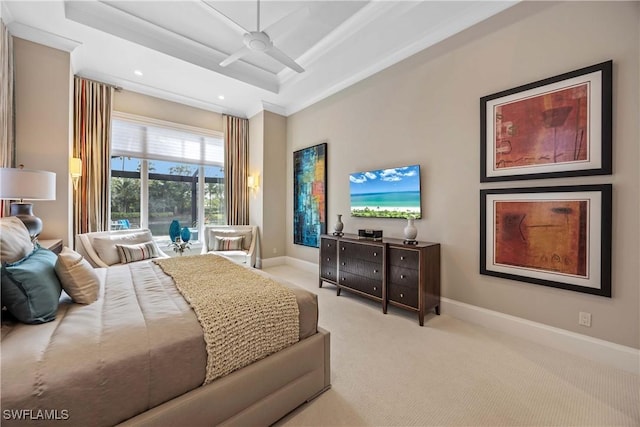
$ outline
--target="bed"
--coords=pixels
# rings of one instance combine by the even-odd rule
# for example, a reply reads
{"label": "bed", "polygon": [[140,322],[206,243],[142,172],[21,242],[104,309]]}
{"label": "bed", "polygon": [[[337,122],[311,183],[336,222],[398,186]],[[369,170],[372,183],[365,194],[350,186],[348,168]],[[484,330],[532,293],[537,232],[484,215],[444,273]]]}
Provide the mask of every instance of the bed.
{"label": "bed", "polygon": [[[149,260],[95,269],[101,285],[97,301],[87,305],[76,304],[63,294],[54,321],[35,325],[2,321],[2,425],[49,425],[53,420],[60,425],[121,425],[125,426],[168,425],[270,425],[300,405],[309,401],[330,387],[330,334],[317,326],[317,299],[314,294],[280,281],[294,294],[297,307],[297,342],[252,363],[210,380],[208,357],[210,343],[196,313],[176,286],[176,281],[166,271],[166,266]],[[237,266],[262,279],[269,277],[264,272]],[[213,255],[198,255],[184,258],[207,257],[224,258]],[[240,355],[232,355],[229,362],[234,362]]]}

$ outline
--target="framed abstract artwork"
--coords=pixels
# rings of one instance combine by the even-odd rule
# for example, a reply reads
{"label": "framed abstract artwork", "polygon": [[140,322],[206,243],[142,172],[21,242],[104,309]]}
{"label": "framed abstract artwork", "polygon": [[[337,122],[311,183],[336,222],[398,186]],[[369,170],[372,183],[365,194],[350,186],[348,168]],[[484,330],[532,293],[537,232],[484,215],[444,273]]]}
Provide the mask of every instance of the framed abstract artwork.
{"label": "framed abstract artwork", "polygon": [[481,182],[612,174],[612,60],[486,96],[480,99],[481,127]]}
{"label": "framed abstract artwork", "polygon": [[327,143],[323,143],[299,150],[294,152],[293,160],[294,188],[294,207],[293,218],[294,224],[293,231],[295,244],[315,247],[319,247],[321,233],[326,233],[327,221]]}
{"label": "framed abstract artwork", "polygon": [[608,184],[593,185],[481,190],[481,221],[480,274],[488,275],[603,296],[611,297],[611,252],[612,186]]}

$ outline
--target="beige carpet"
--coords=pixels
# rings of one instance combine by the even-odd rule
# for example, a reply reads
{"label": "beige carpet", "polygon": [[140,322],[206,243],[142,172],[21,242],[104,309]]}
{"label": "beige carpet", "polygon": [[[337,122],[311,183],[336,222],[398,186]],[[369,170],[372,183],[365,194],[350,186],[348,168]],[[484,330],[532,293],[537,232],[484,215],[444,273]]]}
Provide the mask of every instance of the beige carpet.
{"label": "beige carpet", "polygon": [[332,388],[310,403],[301,407],[275,425],[282,426],[537,426],[640,426],[640,377],[636,375],[453,318],[444,313],[440,316],[428,315],[424,327],[419,327],[416,315],[391,307],[385,316],[377,303],[344,292],[337,298],[334,286],[326,284],[322,289],[317,287],[317,275],[287,266],[276,266],[264,270],[317,293],[320,307],[319,325],[331,332]]}

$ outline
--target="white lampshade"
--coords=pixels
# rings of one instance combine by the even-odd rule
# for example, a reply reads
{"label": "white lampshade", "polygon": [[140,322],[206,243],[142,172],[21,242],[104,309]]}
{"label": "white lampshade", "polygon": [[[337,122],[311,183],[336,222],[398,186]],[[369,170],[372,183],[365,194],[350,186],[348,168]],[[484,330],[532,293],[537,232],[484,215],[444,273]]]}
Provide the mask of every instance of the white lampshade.
{"label": "white lampshade", "polygon": [[0,199],[17,200],[56,200],[56,174],[52,172],[14,168],[0,168]]}

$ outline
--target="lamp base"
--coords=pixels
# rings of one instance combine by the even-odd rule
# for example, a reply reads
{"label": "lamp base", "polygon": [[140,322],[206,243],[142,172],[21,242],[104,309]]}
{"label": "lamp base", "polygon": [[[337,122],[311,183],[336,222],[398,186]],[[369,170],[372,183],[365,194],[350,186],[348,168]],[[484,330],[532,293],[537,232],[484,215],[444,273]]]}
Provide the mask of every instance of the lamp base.
{"label": "lamp base", "polygon": [[39,218],[33,215],[33,203],[15,202],[10,204],[10,215],[19,218],[25,225],[33,241],[41,233],[43,226],[42,220]]}

